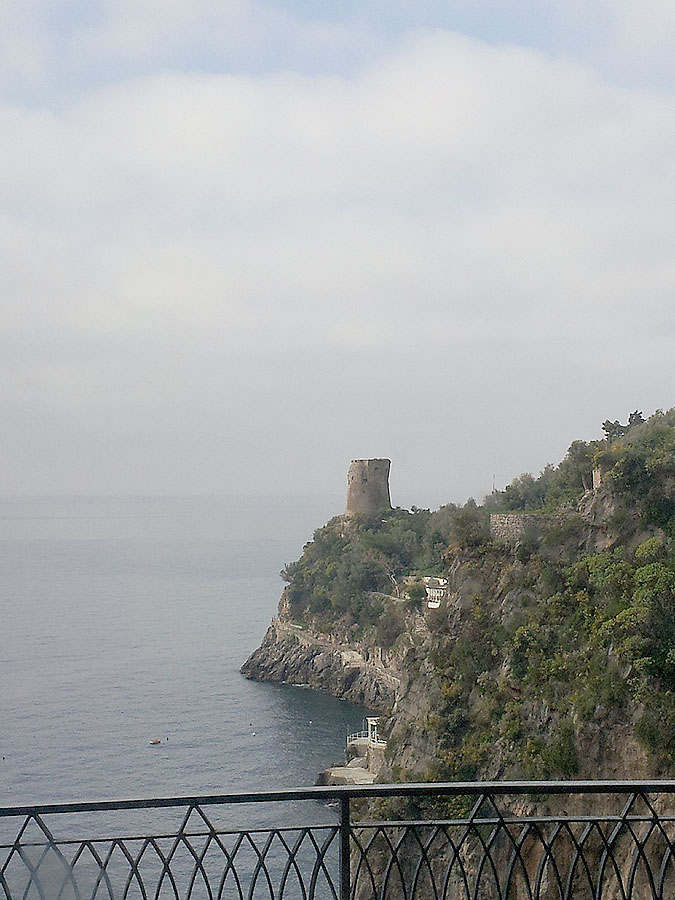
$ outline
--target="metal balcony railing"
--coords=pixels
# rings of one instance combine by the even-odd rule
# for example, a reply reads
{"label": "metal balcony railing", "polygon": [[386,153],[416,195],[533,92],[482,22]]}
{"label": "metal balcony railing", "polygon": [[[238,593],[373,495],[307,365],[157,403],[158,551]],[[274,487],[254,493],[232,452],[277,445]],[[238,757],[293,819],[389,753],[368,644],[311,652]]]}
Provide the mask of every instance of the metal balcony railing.
{"label": "metal balcony railing", "polygon": [[355,786],[226,795],[22,806],[0,809],[0,898],[7,900],[277,900],[501,900],[670,900],[675,897],[675,782],[510,782]]}

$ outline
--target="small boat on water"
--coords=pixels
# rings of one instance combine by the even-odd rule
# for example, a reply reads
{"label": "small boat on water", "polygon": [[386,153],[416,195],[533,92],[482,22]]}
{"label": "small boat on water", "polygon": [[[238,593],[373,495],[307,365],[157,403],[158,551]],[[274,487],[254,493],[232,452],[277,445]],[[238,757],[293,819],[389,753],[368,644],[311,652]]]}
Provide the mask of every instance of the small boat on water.
{"label": "small boat on water", "polygon": [[156,745],[161,743],[161,739],[160,739],[154,738],[156,739],[150,739],[149,744],[152,745]]}

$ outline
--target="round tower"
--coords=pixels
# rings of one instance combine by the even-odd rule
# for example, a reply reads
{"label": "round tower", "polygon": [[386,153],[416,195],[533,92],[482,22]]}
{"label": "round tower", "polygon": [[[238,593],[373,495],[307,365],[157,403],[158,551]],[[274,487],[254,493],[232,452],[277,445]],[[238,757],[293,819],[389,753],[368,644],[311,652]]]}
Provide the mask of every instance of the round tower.
{"label": "round tower", "polygon": [[389,486],[389,474],[391,462],[389,459],[362,459],[352,460],[347,477],[348,484],[345,516],[351,516],[356,515],[373,516],[385,509],[392,509],[391,504]]}

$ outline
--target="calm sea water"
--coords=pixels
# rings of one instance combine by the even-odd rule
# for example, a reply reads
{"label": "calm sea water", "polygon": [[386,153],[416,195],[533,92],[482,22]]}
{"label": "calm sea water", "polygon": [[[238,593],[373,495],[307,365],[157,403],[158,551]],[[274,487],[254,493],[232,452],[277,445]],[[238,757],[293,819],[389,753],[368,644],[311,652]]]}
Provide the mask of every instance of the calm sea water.
{"label": "calm sea water", "polygon": [[278,574],[283,563],[298,557],[314,529],[340,510],[341,498],[127,498],[0,499],[0,805],[91,799],[209,793],[312,785],[318,771],[341,758],[346,732],[358,727],[366,710],[305,689],[249,682],[238,673],[240,665],[259,642],[276,608],[283,585]]}

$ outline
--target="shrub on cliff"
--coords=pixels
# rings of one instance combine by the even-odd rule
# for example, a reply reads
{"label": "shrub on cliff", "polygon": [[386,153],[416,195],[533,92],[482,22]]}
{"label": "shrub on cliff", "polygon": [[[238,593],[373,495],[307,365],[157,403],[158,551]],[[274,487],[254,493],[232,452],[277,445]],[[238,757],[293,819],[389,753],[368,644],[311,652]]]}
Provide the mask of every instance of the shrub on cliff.
{"label": "shrub on cliff", "polygon": [[452,549],[469,550],[479,550],[490,544],[491,538],[489,519],[489,515],[483,507],[479,507],[471,497],[462,508],[456,508],[449,524],[449,535]]}

